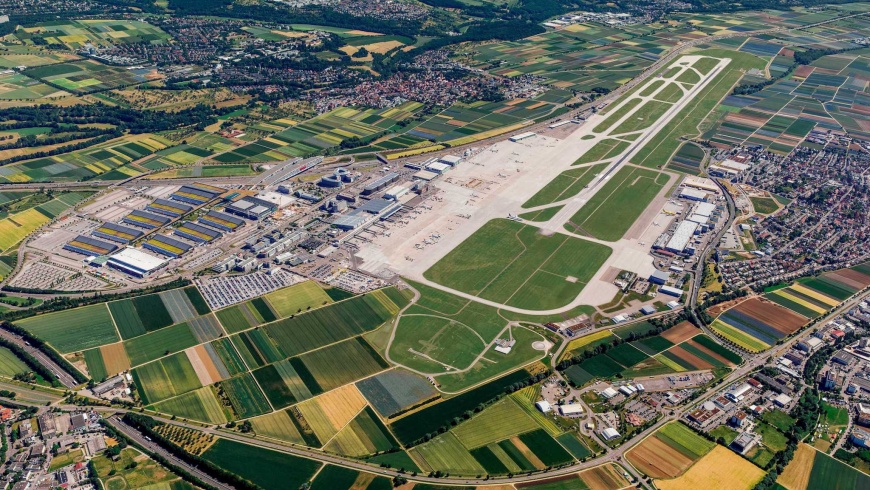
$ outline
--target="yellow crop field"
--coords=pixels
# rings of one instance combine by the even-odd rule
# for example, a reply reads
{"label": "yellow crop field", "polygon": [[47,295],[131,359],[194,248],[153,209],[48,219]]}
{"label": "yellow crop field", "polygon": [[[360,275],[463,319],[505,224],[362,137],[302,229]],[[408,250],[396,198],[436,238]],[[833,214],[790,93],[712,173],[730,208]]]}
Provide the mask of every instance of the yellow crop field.
{"label": "yellow crop field", "polygon": [[50,220],[47,216],[33,208],[13,215],[0,221],[0,251],[5,251],[13,247],[31,233]]}
{"label": "yellow crop field", "polygon": [[792,460],[778,478],[777,483],[790,490],[806,490],[808,486],[815,457],[816,451],[806,444],[799,444]]}
{"label": "yellow crop field", "polygon": [[299,404],[298,408],[320,441],[324,443],[331,439],[336,434],[360,412],[366,405],[366,401],[355,385],[346,385],[342,387]]}
{"label": "yellow crop field", "polygon": [[341,430],[324,448],[325,450],[339,454],[358,457],[372,454],[378,450],[368,441],[363,441],[357,433],[349,426]]}
{"label": "yellow crop field", "polygon": [[259,436],[267,437],[298,444],[306,443],[291,419],[292,415],[285,411],[280,411],[250,419],[255,433]]}
{"label": "yellow crop field", "polygon": [[678,478],[667,480],[656,480],[654,485],[661,490],[695,490],[701,488],[726,488],[734,490],[749,490],[766,475],[764,471],[727,448],[717,445],[714,449],[691,467],[688,471]]}
{"label": "yellow crop field", "polygon": [[128,370],[131,366],[130,361],[124,348],[121,342],[113,344],[105,345],[100,347],[100,353],[103,359],[106,371],[110,375],[116,374]]}
{"label": "yellow crop field", "polygon": [[800,293],[813,298],[832,307],[838,305],[839,301],[833,298],[827,296],[814,290],[808,288],[798,283],[796,283],[786,289],[792,289]]}

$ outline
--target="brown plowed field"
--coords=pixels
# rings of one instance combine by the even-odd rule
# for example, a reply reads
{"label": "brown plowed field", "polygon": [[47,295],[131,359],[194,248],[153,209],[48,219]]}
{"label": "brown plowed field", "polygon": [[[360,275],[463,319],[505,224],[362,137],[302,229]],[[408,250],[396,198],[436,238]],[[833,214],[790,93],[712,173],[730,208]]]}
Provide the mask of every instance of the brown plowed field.
{"label": "brown plowed field", "polygon": [[630,450],[626,455],[627,459],[641,472],[655,479],[668,479],[677,477],[686,471],[694,461],[653,435],[645,439],[636,447]]}
{"label": "brown plowed field", "polygon": [[864,288],[870,285],[870,276],[867,275],[860,272],[849,269],[844,269],[836,271],[824,275],[834,280],[859,290]]}
{"label": "brown plowed field", "polygon": [[788,335],[796,331],[806,323],[807,319],[803,316],[771,302],[763,301],[757,297],[746,301],[734,309],[770,326],[783,334]]}
{"label": "brown plowed field", "polygon": [[723,357],[712,351],[702,345],[698,343],[693,340],[689,340],[686,344],[690,345],[704,353],[728,366],[734,366],[734,364]]}
{"label": "brown plowed field", "polygon": [[580,477],[587,486],[592,490],[613,490],[628,487],[629,483],[617,469],[614,464],[606,464],[604,465],[595,467],[580,473]]}
{"label": "brown plowed field", "polygon": [[711,369],[713,366],[706,361],[690,353],[681,347],[679,346],[675,346],[668,351],[682,359],[691,364],[698,370],[707,369]]}
{"label": "brown plowed field", "polygon": [[691,323],[687,321],[684,321],[665,331],[660,336],[675,344],[678,344],[686,340],[691,338],[699,333],[699,329]]}

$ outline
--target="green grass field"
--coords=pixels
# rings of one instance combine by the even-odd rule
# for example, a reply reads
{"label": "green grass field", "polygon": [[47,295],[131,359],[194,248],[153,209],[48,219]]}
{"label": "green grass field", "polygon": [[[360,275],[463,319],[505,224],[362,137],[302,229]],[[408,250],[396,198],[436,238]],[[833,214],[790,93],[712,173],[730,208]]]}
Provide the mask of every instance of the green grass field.
{"label": "green grass field", "polygon": [[540,234],[537,228],[512,221],[499,219],[490,221],[423,274],[428,279],[464,292],[519,308],[548,309],[565,305],[577,296],[611,253],[609,247],[557,234],[548,236]]}
{"label": "green grass field", "polygon": [[0,348],[0,376],[10,377],[29,371],[31,369],[11,351],[5,348]]}
{"label": "green grass field", "polygon": [[105,303],[89,306],[36,316],[14,322],[19,326],[25,329],[37,337],[47,342],[61,352],[66,353],[81,351],[111,343],[118,342],[120,338]]}
{"label": "green grass field", "polygon": [[183,419],[190,419],[211,424],[219,424],[226,423],[228,420],[224,410],[210,387],[204,387],[197,390],[186,393],[174,398],[163,401],[152,406],[153,409],[160,412],[171,414]]}
{"label": "green grass field", "polygon": [[706,454],[716,446],[716,444],[701,437],[686,426],[678,422],[673,422],[664,426],[656,432],[656,437],[660,438],[671,446],[688,455],[692,455],[696,459]]}
{"label": "green grass field", "polygon": [[562,173],[549,183],[523,204],[522,208],[530,208],[553,203],[568,199],[576,195],[600,173],[608,164],[598,164],[568,170]]}
{"label": "green grass field", "polygon": [[182,352],[135,368],[131,372],[143,403],[147,405],[185,393],[201,387],[198,377],[186,354]]}
{"label": "green grass field", "polygon": [[438,470],[460,475],[475,475],[485,473],[484,469],[455,436],[451,433],[445,433],[424,444],[417,446],[410,451],[419,463],[424,471],[433,471]]}
{"label": "green grass field", "polygon": [[821,452],[816,452],[814,459],[807,489],[833,489],[854,490],[870,488],[870,476],[867,475]]}
{"label": "green grass field", "polygon": [[779,207],[777,203],[774,199],[766,197],[750,197],[754,209],[757,213],[764,214],[771,214],[777,211]]}
{"label": "green grass field", "polygon": [[301,283],[269,293],[265,297],[273,309],[280,317],[285,318],[305,311],[311,308],[317,308],[332,302],[330,298],[315,281],[306,281]]}
{"label": "green grass field", "polygon": [[133,366],[137,366],[170,354],[181,351],[198,343],[190,328],[185,322],[147,334],[124,342],[124,347]]}
{"label": "green grass field", "polygon": [[358,380],[388,368],[389,364],[369,345],[361,338],[357,337],[303,355],[299,358],[324,392]]}
{"label": "green grass field", "polygon": [[652,171],[630,167],[625,167],[617,171],[599,190],[569,221],[565,226],[569,231],[589,235],[602,240],[617,241],[626,233],[668,181],[667,175]]}
{"label": "green grass field", "polygon": [[321,466],[318,462],[225,439],[219,439],[210,448],[203,453],[202,457],[224,469],[238,475],[267,490],[285,490],[289,488],[298,488],[311,479]]}
{"label": "green grass field", "polygon": [[[302,314],[275,322],[262,328],[286,356],[293,356],[373,330],[389,319],[400,308],[384,295],[373,293],[362,295]],[[320,294],[327,295],[321,290]]]}
{"label": "green grass field", "polygon": [[536,421],[520,408],[512,398],[507,397],[502,400],[484,410],[484,411],[453,429],[453,433],[466,448],[475,448],[513,436],[540,428]]}
{"label": "green grass field", "polygon": [[444,370],[444,363],[456,369],[464,369],[470,366],[477,356],[486,346],[486,342],[470,327],[452,319],[437,316],[405,315],[401,319],[390,350],[395,361],[418,371],[436,373]]}
{"label": "green grass field", "polygon": [[264,414],[272,410],[271,406],[253,378],[250,374],[245,374],[240,376],[223,381],[217,385],[219,394],[223,393],[229,401],[236,415],[242,419]]}

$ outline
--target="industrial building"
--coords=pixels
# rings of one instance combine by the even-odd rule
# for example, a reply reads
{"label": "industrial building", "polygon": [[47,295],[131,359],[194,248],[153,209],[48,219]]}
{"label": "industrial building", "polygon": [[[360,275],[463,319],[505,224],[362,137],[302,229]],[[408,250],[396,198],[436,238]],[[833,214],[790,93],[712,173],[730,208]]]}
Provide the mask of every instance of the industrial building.
{"label": "industrial building", "polygon": [[177,202],[161,199],[157,199],[146,207],[146,210],[159,214],[175,218],[185,215],[193,210],[191,206]]}
{"label": "industrial building", "polygon": [[656,270],[651,274],[649,278],[649,282],[653,284],[662,285],[666,284],[670,278],[670,273],[665,271]]}
{"label": "industrial building", "polygon": [[600,432],[601,436],[606,440],[604,441],[610,441],[619,438],[620,436],[619,432],[614,428],[605,428]]}
{"label": "industrial building", "polygon": [[434,173],[439,175],[443,174],[452,168],[452,166],[448,164],[439,162],[435,162],[426,166],[426,170]]}
{"label": "industrial building", "polygon": [[208,243],[222,236],[221,232],[190,222],[186,222],[179,227],[175,229],[174,234],[198,243]]}
{"label": "industrial building", "polygon": [[154,214],[143,211],[134,210],[122,219],[122,222],[133,225],[142,227],[148,229],[155,229],[161,227],[170,222],[170,219],[164,216]]}
{"label": "industrial building", "polygon": [[109,258],[107,265],[121,271],[140,278],[150,274],[161,267],[165,265],[167,261],[133,248],[125,248],[120,251]]}
{"label": "industrial building", "polygon": [[355,211],[347,215],[337,217],[333,222],[332,225],[336,228],[347,231],[356,229],[367,223],[372,218],[369,216]]}
{"label": "industrial building", "polygon": [[666,250],[676,253],[683,253],[687,249],[692,238],[698,228],[698,224],[692,221],[684,220],[679,224],[665,247]]}
{"label": "industrial building", "polygon": [[143,235],[142,231],[112,223],[104,223],[103,225],[92,232],[92,235],[99,238],[103,238],[126,245],[127,244],[139,238]]}
{"label": "industrial building", "polygon": [[438,161],[445,164],[449,165],[453,167],[457,166],[462,160],[462,157],[457,156],[453,155],[446,155],[441,157],[440,157]]}
{"label": "industrial building", "polygon": [[159,234],[154,236],[141,245],[146,249],[171,257],[178,257],[189,251],[192,247],[192,246],[178,240]]}
{"label": "industrial building", "polygon": [[682,296],[683,292],[682,290],[674,287],[668,286],[660,286],[658,290],[660,292],[671,296],[678,297]]}
{"label": "industrial building", "polygon": [[389,172],[364,186],[362,193],[364,195],[372,194],[386,188],[389,185],[396,181],[401,176],[395,172]]}
{"label": "industrial building", "polygon": [[170,199],[198,206],[202,205],[214,199],[224,193],[224,189],[204,184],[183,185],[178,191],[170,195]]}
{"label": "industrial building", "polygon": [[693,215],[704,216],[710,218],[716,210],[716,206],[714,203],[704,202],[698,202],[695,206],[691,214]]}
{"label": "industrial building", "polygon": [[559,411],[562,416],[569,417],[579,417],[584,414],[584,410],[582,404],[578,403],[569,403],[559,406]]}
{"label": "industrial building", "polygon": [[106,255],[113,252],[118,249],[118,245],[108,242],[98,240],[82,235],[80,235],[65,245],[62,249],[89,256],[93,256]]}
{"label": "industrial building", "polygon": [[707,193],[703,191],[694,188],[684,187],[680,192],[679,197],[685,199],[695,201],[705,201],[707,197]]}
{"label": "industrial building", "polygon": [[204,216],[200,217],[198,221],[203,224],[213,227],[226,232],[232,232],[244,225],[245,221],[230,215],[216,211],[211,211]]}
{"label": "industrial building", "polygon": [[509,141],[513,142],[517,142],[534,137],[537,134],[533,132],[524,132],[526,133],[522,133],[509,137]]}
{"label": "industrial building", "polygon": [[322,177],[320,183],[321,186],[331,188],[340,188],[345,183],[353,182],[354,178],[345,168],[336,168],[332,175],[327,175]]}
{"label": "industrial building", "polygon": [[395,201],[409,192],[410,192],[410,187],[407,185],[400,185],[402,184],[394,186],[385,192],[383,197],[386,199]]}
{"label": "industrial building", "polygon": [[259,220],[271,214],[277,210],[277,206],[273,203],[253,197],[245,197],[226,206],[225,211],[229,213],[244,217],[253,220]]}

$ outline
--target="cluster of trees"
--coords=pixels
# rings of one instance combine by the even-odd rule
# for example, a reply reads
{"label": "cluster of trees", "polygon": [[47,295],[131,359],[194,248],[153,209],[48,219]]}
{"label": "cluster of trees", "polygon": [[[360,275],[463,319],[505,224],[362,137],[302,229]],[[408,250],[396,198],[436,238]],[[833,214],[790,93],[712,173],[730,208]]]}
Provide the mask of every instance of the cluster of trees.
{"label": "cluster of trees", "polygon": [[681,312],[678,314],[665,320],[661,318],[652,318],[647,321],[654,327],[645,332],[639,333],[631,332],[625,339],[619,338],[614,339],[612,342],[599,345],[592,349],[585,350],[577,355],[562,361],[557,365],[557,370],[562,371],[573,365],[578,364],[585,360],[605,353],[612,348],[614,348],[623,343],[630,342],[656,336],[680,322],[686,319],[685,313]]}
{"label": "cluster of trees", "polygon": [[707,325],[711,324],[714,319],[706,310],[711,307],[721,303],[733,300],[747,295],[749,293],[745,290],[726,287],[719,292],[709,295],[698,307],[699,315],[702,321]]}
{"label": "cluster of trees", "polygon": [[136,413],[128,412],[123,417],[125,423],[135,428],[150,438],[172,454],[182,460],[198,468],[220,481],[228,484],[235,488],[245,490],[261,490],[261,487],[250,482],[233,473],[228,471],[201,457],[190,453],[158,433],[154,429],[162,424],[150,417]]}

